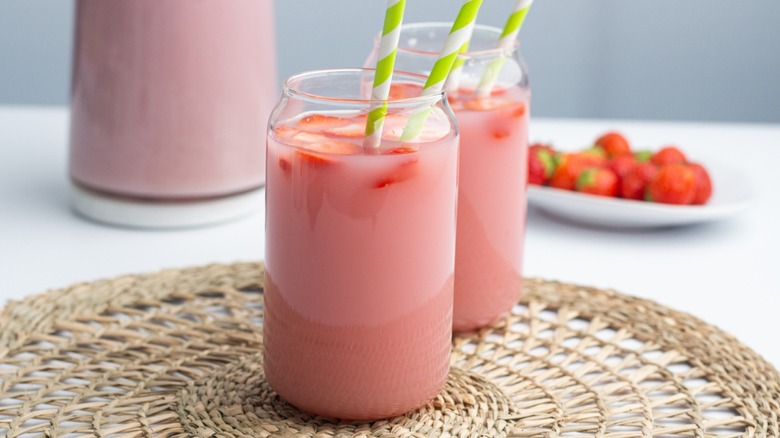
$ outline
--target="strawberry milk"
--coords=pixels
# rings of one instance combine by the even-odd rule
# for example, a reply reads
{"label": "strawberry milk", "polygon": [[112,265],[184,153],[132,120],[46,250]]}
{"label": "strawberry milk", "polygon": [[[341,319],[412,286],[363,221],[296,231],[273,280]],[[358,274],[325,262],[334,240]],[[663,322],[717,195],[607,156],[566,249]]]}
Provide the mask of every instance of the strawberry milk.
{"label": "strawberry milk", "polygon": [[[458,139],[451,113],[437,106],[422,136],[410,143],[396,141],[405,123],[406,115],[389,115],[381,148],[362,148],[365,113],[316,111],[272,122],[268,140],[266,201],[267,205],[264,345],[265,371],[269,383],[284,398],[297,407],[324,416],[352,419],[373,419],[397,415],[416,408],[436,395],[443,385],[448,372],[451,338],[455,245]],[[279,115],[297,104],[291,98],[276,111]]]}
{"label": "strawberry milk", "polygon": [[256,189],[264,183],[264,147],[267,120],[277,96],[272,4],[270,0],[204,0],[126,1],[78,0],[76,13],[77,23],[72,90],[72,109],[70,173],[75,184],[101,193],[153,200],[185,200],[218,197]]}
{"label": "strawberry milk", "polygon": [[527,144],[529,115],[527,91],[520,88],[512,88],[495,93],[489,98],[477,98],[469,89],[462,89],[452,103],[461,131],[461,135],[455,288],[454,328],[457,332],[471,330],[487,325],[506,315],[519,299],[522,286],[522,266],[526,213]]}
{"label": "strawberry milk", "polygon": [[[519,298],[522,286],[522,265],[526,210],[527,145],[530,95],[527,73],[516,46],[510,50],[497,49],[502,31],[493,27],[476,25],[471,39],[468,52],[461,54],[462,68],[450,77],[447,83],[449,100],[456,115],[461,134],[454,313],[453,324],[454,331],[469,331],[495,322],[510,311]],[[403,25],[396,62],[396,70],[426,74],[431,70],[450,31],[451,23],[412,23]],[[497,60],[502,61],[496,85],[483,99],[474,91],[487,69]],[[378,44],[365,64],[372,65],[376,62]]]}

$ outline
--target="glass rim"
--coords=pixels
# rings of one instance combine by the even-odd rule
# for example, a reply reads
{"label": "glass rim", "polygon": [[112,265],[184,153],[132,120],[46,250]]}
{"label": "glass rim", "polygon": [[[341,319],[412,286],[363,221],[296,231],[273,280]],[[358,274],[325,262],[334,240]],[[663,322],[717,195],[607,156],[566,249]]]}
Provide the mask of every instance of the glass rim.
{"label": "glass rim", "polygon": [[[330,69],[319,69],[306,71],[292,75],[285,79],[282,86],[284,94],[315,102],[325,102],[333,104],[369,105],[374,101],[370,99],[362,99],[327,96],[303,91],[293,85],[297,81],[330,75],[357,75],[377,71],[372,68],[334,68]],[[422,104],[434,104],[440,101],[446,101],[444,89],[438,92],[420,96],[386,100],[389,107],[409,106],[418,106]],[[393,80],[397,77],[411,79],[423,87],[428,77],[415,73],[395,70],[392,76]]]}
{"label": "glass rim", "polygon": [[[499,47],[488,49],[468,51],[458,54],[459,58],[471,59],[484,58],[493,58],[511,53],[518,50],[520,44],[518,39],[514,39],[511,49],[503,49]],[[403,23],[400,30],[401,34],[406,30],[410,30],[429,28],[440,28],[445,29],[448,33],[452,26],[452,23],[444,22],[415,22],[413,23]],[[474,31],[481,31],[495,34],[496,38],[496,42],[498,42],[504,30],[497,27],[488,25],[475,24]],[[398,52],[421,55],[422,56],[439,56],[439,52],[433,52],[429,51],[406,48],[399,44],[398,48]],[[377,34],[376,41],[380,40],[381,36]]]}

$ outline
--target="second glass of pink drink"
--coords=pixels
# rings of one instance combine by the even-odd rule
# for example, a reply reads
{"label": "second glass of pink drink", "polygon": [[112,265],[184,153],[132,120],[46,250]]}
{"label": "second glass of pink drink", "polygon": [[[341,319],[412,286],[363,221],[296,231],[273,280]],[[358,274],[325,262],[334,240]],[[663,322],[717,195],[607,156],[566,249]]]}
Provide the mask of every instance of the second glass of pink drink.
{"label": "second glass of pink drink", "polygon": [[[463,70],[453,72],[447,85],[450,102],[456,115],[461,133],[454,312],[454,331],[469,331],[492,323],[509,313],[518,300],[522,286],[522,263],[526,213],[526,184],[527,152],[530,93],[526,69],[519,56],[517,45],[508,51],[497,49],[502,30],[493,27],[476,26],[467,53],[462,54]],[[427,74],[434,64],[450,30],[450,23],[421,23],[402,26],[396,70]],[[487,95],[481,95],[476,91],[487,67],[497,65],[501,68],[498,80]],[[376,49],[366,64],[374,64],[376,57]]]}
{"label": "second glass of pink drink", "polygon": [[[394,416],[418,407],[441,391],[448,372],[451,340],[457,188],[458,136],[454,117],[443,93],[418,98],[424,78],[416,75],[396,74],[380,147],[362,146],[374,70],[321,70],[294,76],[285,82],[282,98],[272,115],[268,131],[266,200],[267,204],[264,345],[264,366],[267,380],[278,394],[299,408],[324,416],[360,420]],[[421,135],[410,142],[398,141],[409,115],[422,105],[434,108]]]}

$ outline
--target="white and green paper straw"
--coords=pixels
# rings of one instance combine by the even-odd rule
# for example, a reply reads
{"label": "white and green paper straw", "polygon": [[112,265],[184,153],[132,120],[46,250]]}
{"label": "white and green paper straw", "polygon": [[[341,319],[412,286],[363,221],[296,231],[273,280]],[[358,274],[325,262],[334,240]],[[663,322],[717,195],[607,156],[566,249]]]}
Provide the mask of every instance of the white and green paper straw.
{"label": "white and green paper straw", "polygon": [[[517,0],[514,8],[504,27],[498,46],[501,51],[506,54],[513,48],[518,34],[522,26],[526,16],[534,0]],[[483,73],[477,88],[477,95],[480,97],[486,97],[490,95],[507,57],[503,54],[490,62]]]}
{"label": "white and green paper straw", "polygon": [[388,0],[383,29],[379,48],[371,98],[371,106],[368,114],[365,134],[364,147],[380,147],[383,127],[388,106],[387,101],[390,91],[401,27],[405,8],[406,0]]}
{"label": "white and green paper straw", "polygon": [[[423,96],[441,92],[460,51],[470,40],[476,18],[483,0],[465,0],[451,29],[446,42],[427,80],[422,92]],[[429,105],[415,111],[408,120],[400,139],[402,141],[408,141],[417,137],[423,130],[427,119],[432,109]]]}
{"label": "white and green paper straw", "polygon": [[[460,78],[465,60],[464,58],[459,56],[455,60],[452,68],[446,82],[446,86],[448,93],[452,95],[457,93],[460,87]],[[469,34],[468,39],[459,50],[459,54],[467,53],[469,48],[471,36],[473,34],[474,24],[473,22]]]}

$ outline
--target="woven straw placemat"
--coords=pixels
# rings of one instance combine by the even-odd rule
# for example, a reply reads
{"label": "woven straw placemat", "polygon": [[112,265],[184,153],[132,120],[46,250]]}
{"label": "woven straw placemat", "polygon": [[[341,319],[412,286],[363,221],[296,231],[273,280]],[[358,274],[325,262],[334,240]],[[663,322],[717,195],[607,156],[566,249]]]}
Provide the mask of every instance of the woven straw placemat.
{"label": "woven straw placemat", "polygon": [[232,437],[301,436],[332,437],[469,437],[494,436],[541,437],[569,436],[632,437],[779,436],[780,375],[763,359],[725,333],[690,316],[650,302],[606,291],[534,279],[526,281],[524,297],[508,319],[479,333],[454,337],[451,376],[443,392],[427,405],[405,416],[371,423],[345,423],[306,414],[282,401],[264,382],[261,359],[263,301],[261,264],[232,264],[162,272],[77,285],[10,304],[0,312],[0,436]]}

